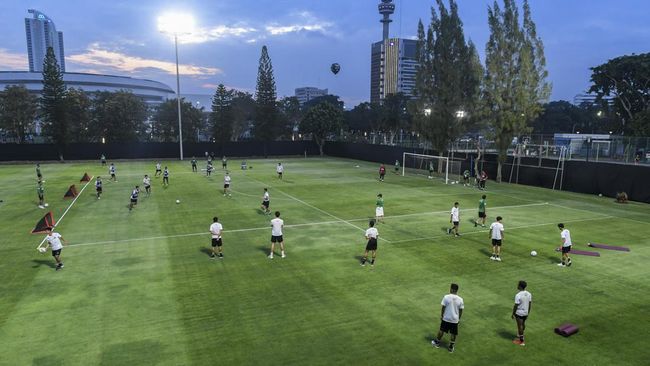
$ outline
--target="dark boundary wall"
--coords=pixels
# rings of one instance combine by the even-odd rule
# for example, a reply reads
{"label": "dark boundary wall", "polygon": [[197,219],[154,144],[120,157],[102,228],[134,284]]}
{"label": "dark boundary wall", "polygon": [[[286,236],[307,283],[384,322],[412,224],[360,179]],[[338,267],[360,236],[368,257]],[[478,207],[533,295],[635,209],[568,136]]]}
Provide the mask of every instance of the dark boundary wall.
{"label": "dark boundary wall", "polygon": [[[650,203],[650,168],[646,166],[628,165],[598,162],[572,161],[566,161],[562,189],[569,191],[588,194],[602,194],[609,197],[615,197],[616,193],[623,191],[628,194],[629,200]],[[402,156],[404,152],[436,155],[430,151],[424,152],[423,149],[380,145],[359,144],[339,142],[330,142],[325,145],[325,154],[332,156],[369,161],[393,165],[395,160],[402,161]],[[542,166],[538,168],[539,161],[535,158],[523,158],[519,168],[518,183],[552,189],[558,160],[548,159],[542,159]],[[497,156],[489,154],[484,158],[483,167],[491,179],[496,176],[497,168]],[[510,159],[503,167],[502,175],[505,181],[509,181],[512,165]],[[461,165],[461,170],[470,169],[470,161],[468,157]],[[517,172],[515,167],[512,181],[515,182]],[[457,158],[466,158],[465,153],[457,156]]]}
{"label": "dark boundary wall", "polygon": [[[264,143],[249,141],[242,142],[232,142],[224,144],[208,143],[184,143],[184,157],[189,160],[192,156],[204,158],[205,152],[213,153],[217,156],[224,156],[236,157],[305,155],[315,155],[319,153],[318,147],[313,141],[281,141]],[[108,159],[179,159],[179,143],[109,143],[105,144],[93,143],[68,144],[63,151],[64,160],[89,160],[98,159],[104,153]],[[58,150],[54,144],[0,144],[0,161],[51,161],[59,159]]]}

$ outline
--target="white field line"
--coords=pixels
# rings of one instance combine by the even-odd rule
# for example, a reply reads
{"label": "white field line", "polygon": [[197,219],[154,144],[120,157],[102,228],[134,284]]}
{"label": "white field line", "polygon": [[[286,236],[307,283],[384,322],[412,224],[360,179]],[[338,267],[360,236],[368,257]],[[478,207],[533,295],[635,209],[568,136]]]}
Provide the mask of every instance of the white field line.
{"label": "white field line", "polygon": [[[395,241],[391,242],[394,244],[406,243],[416,241],[435,239],[437,238],[449,236],[448,234],[442,234],[434,236],[415,238],[403,240]],[[530,228],[557,224],[557,222],[551,222],[547,223],[542,223],[509,227],[506,229],[511,230]],[[595,218],[581,219],[563,221],[566,223],[579,222],[601,220],[608,219],[614,217],[605,215],[600,217]],[[461,234],[464,236],[468,235],[481,234],[489,233],[489,230],[482,230]]]}
{"label": "white field line", "polygon": [[[320,212],[337,220],[361,231],[365,233],[366,230],[354,224],[349,221],[342,219],[328,212],[310,204],[300,199],[282,191],[276,188],[276,191],[304,205]],[[261,184],[266,185],[265,183],[253,178],[247,177],[249,179],[257,182]],[[391,241],[380,236],[379,235],[379,239],[390,243]],[[269,188],[273,186],[267,185]]]}
{"label": "white field line", "polygon": [[[141,241],[165,239],[189,237],[206,235],[209,235],[209,232],[195,232],[197,233],[178,234],[174,235],[150,237],[127,239],[104,241],[73,244],[67,245],[66,247],[88,246],[99,245],[114,244]],[[285,228],[293,228],[309,226],[331,225],[332,224],[342,223],[344,221],[338,220],[315,222],[298,224],[286,225]],[[449,214],[448,210],[443,211],[437,211],[409,214],[389,216],[386,216],[385,219],[399,218],[413,216],[421,216],[435,214]],[[233,233],[268,230],[270,226],[265,226],[263,227],[246,228],[240,229],[228,230],[224,230],[225,233]],[[545,203],[541,203],[537,204],[533,204],[509,206],[500,206],[494,207],[491,209],[501,209],[525,207],[547,204]],[[360,218],[356,219],[346,220],[349,222],[357,222],[369,220],[368,218]]]}
{"label": "white field line", "polygon": [[[55,222],[54,228],[59,225],[67,213],[69,211],[76,201],[81,195],[87,186],[91,183],[94,177],[93,175],[90,179],[84,186],[79,193],[70,204],[56,223]],[[43,238],[43,239],[36,248],[38,249],[42,246],[46,239],[47,238]]]}
{"label": "white field line", "polygon": [[[584,212],[593,213],[593,212],[588,210],[575,208],[570,207],[552,203],[549,204],[551,205],[560,208],[571,210]],[[625,217],[614,216],[610,216],[618,219],[622,219],[643,224],[648,224],[650,221],[646,222],[645,222],[638,220]]]}

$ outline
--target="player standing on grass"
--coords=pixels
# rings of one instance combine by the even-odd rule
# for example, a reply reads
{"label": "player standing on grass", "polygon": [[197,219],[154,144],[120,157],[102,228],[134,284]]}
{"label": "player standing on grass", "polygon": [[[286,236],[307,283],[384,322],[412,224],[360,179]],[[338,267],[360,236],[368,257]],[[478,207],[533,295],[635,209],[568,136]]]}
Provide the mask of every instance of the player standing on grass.
{"label": "player standing on grass", "polygon": [[156,164],[154,177],[156,177],[160,174],[162,174],[161,166],[160,162],[157,162]]}
{"label": "player standing on grass", "polygon": [[496,222],[492,223],[490,227],[490,237],[492,242],[493,252],[490,260],[501,261],[500,254],[501,250],[502,242],[504,238],[504,227],[502,223],[501,224],[502,217],[497,215]]}
{"label": "player standing on grass", "polygon": [[459,287],[457,284],[451,283],[450,293],[444,296],[441,303],[442,307],[441,312],[441,322],[439,331],[435,339],[430,342],[434,347],[439,348],[441,343],[441,339],[444,333],[451,333],[451,340],[448,349],[449,352],[454,352],[456,339],[458,334],[458,326],[463,313],[464,305],[463,299],[459,296],[457,294]]}
{"label": "player standing on grass", "polygon": [[41,180],[39,180],[37,184],[37,193],[39,198],[39,202],[38,207],[42,209],[49,205],[48,204],[44,202],[44,189],[43,184]]}
{"label": "player standing on grass", "polygon": [[563,267],[567,266],[568,267],[572,265],[572,261],[569,255],[571,249],[572,243],[569,229],[565,229],[564,223],[559,223],[558,227],[561,232],[562,246],[561,250],[562,252],[562,256],[561,263],[558,263],[558,266]]}
{"label": "player standing on grass", "polygon": [[130,197],[129,211],[130,211],[137,205],[139,192],[139,186],[136,185],[131,194]]}
{"label": "player standing on grass", "polygon": [[210,177],[213,169],[212,163],[209,160],[206,167],[206,176]]}
{"label": "player standing on grass", "polygon": [[231,195],[230,191],[231,177],[230,177],[228,172],[227,171],[224,177],[224,185],[223,194],[224,196],[228,195],[230,197]]}
{"label": "player standing on grass", "polygon": [[222,225],[218,221],[218,217],[213,217],[213,222],[210,227],[210,231],[212,238],[211,244],[212,246],[212,253],[210,257],[212,259],[217,259],[215,258],[223,259],[222,242],[222,235],[223,229]]}
{"label": "player standing on grass", "polygon": [[371,267],[374,267],[374,263],[376,258],[376,253],[378,245],[378,238],[379,234],[377,229],[373,226],[376,224],[374,220],[369,220],[369,227],[365,233],[365,238],[368,240],[366,246],[360,265],[364,267],[368,257],[369,250],[373,253],[370,261]]}
{"label": "player standing on grass", "polygon": [[463,173],[463,185],[465,186],[469,186],[470,175],[471,175],[469,170],[466,169]]}
{"label": "player standing on grass", "polygon": [[398,160],[396,160],[395,163],[394,167],[395,173],[395,174],[399,174],[399,172],[400,164]]}
{"label": "player standing on grass", "polygon": [[226,156],[223,156],[222,159],[222,168],[223,170],[227,170],[227,160]]}
{"label": "player standing on grass", "polygon": [[37,163],[36,166],[36,170],[37,180],[40,181],[42,180],[42,175],[40,165],[40,163]]}
{"label": "player standing on grass", "polygon": [[459,230],[460,217],[459,208],[459,203],[455,201],[454,205],[451,210],[450,217],[450,223],[452,223],[453,227],[448,229],[447,232],[449,234],[454,233],[456,237],[460,237]]}
{"label": "player standing on grass", "polygon": [[103,153],[100,158],[101,164],[101,166],[106,166],[106,157]]}
{"label": "player standing on grass", "polygon": [[111,177],[110,176],[109,181],[111,180],[115,182],[117,182],[116,175],[116,168],[114,164],[115,163],[111,163],[109,167],[109,173]]}
{"label": "player standing on grass", "polygon": [[384,164],[381,164],[379,170],[379,180],[383,182],[385,177],[386,172],[386,168],[385,168]]}
{"label": "player standing on grass", "polygon": [[53,256],[56,262],[56,269],[57,271],[65,267],[60,257],[63,246],[63,244],[61,244],[66,242],[60,234],[53,231],[53,228],[46,228],[47,235],[45,239],[47,243],[45,249],[47,250],[47,246],[51,247],[52,252],[52,256]]}
{"label": "player standing on grass", "polygon": [[149,176],[147,175],[145,175],[143,179],[143,186],[144,186],[147,197],[150,196],[151,192],[151,180]]}
{"label": "player standing on grass", "polygon": [[384,202],[382,194],[381,193],[377,195],[376,205],[375,218],[377,222],[383,222],[384,212]]}
{"label": "player standing on grass", "polygon": [[278,163],[278,166],[276,167],[276,171],[278,175],[278,179],[282,180],[283,176],[284,166],[283,168],[282,163]]}
{"label": "player standing on grass", "polygon": [[96,197],[98,200],[101,199],[101,195],[103,190],[102,184],[103,185],[100,175],[96,179],[95,188],[96,186]]}
{"label": "player standing on grass", "polygon": [[192,168],[192,172],[196,172],[198,171],[197,166],[197,161],[194,156],[193,158],[192,156],[191,164]]}
{"label": "player standing on grass", "polygon": [[163,184],[164,186],[168,186],[169,184],[169,172],[167,166],[165,166],[163,173]]}
{"label": "player standing on grass", "polygon": [[525,346],[524,334],[525,328],[525,323],[532,307],[532,297],[531,293],[525,290],[527,286],[526,281],[521,280],[518,284],[518,288],[519,292],[515,295],[512,318],[516,320],[518,332],[517,337],[512,343],[522,346]]}
{"label": "player standing on grass", "polygon": [[487,174],[484,170],[480,172],[479,181],[479,189],[484,190],[486,189],[486,182],[488,178],[488,176]]}
{"label": "player standing on grass", "polygon": [[262,211],[266,214],[270,214],[271,212],[269,208],[270,204],[270,196],[267,188],[264,188],[263,200],[261,206]]}
{"label": "player standing on grass", "polygon": [[283,241],[283,231],[282,233],[284,221],[280,217],[280,212],[276,210],[275,214],[275,218],[271,220],[272,231],[271,242],[271,249],[268,258],[273,259],[274,251],[274,247],[275,243],[279,243],[281,251],[281,258],[286,258]]}
{"label": "player standing on grass", "polygon": [[433,179],[434,170],[434,166],[433,161],[429,161],[428,167],[429,173],[428,179]]}
{"label": "player standing on grass", "polygon": [[478,213],[478,217],[475,221],[474,223],[474,227],[478,227],[477,226],[480,220],[482,228],[483,227],[485,227],[486,217],[486,195],[482,195],[480,202],[479,200]]}

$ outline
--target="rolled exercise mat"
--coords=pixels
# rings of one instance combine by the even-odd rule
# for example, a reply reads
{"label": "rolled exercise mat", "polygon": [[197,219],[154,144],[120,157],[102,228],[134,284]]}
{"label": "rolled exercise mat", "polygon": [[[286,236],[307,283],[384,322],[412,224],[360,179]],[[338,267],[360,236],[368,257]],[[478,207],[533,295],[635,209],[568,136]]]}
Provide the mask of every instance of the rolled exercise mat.
{"label": "rolled exercise mat", "polygon": [[609,250],[622,251],[629,252],[630,250],[629,248],[620,246],[615,246],[603,244],[593,243],[588,243],[588,246],[591,247],[596,248]]}

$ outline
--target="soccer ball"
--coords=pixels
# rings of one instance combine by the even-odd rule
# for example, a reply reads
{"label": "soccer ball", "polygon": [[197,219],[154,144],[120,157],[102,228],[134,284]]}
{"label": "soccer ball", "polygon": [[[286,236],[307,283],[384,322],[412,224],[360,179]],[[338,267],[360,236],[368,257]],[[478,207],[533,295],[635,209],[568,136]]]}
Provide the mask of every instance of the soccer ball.
{"label": "soccer ball", "polygon": [[534,257],[537,256],[537,252],[534,250],[532,251],[531,251],[530,255]]}
{"label": "soccer ball", "polygon": [[176,202],[176,204],[180,204],[180,200],[177,199]]}
{"label": "soccer ball", "polygon": [[38,250],[40,253],[44,253],[46,252],[46,248],[42,247],[39,247]]}

